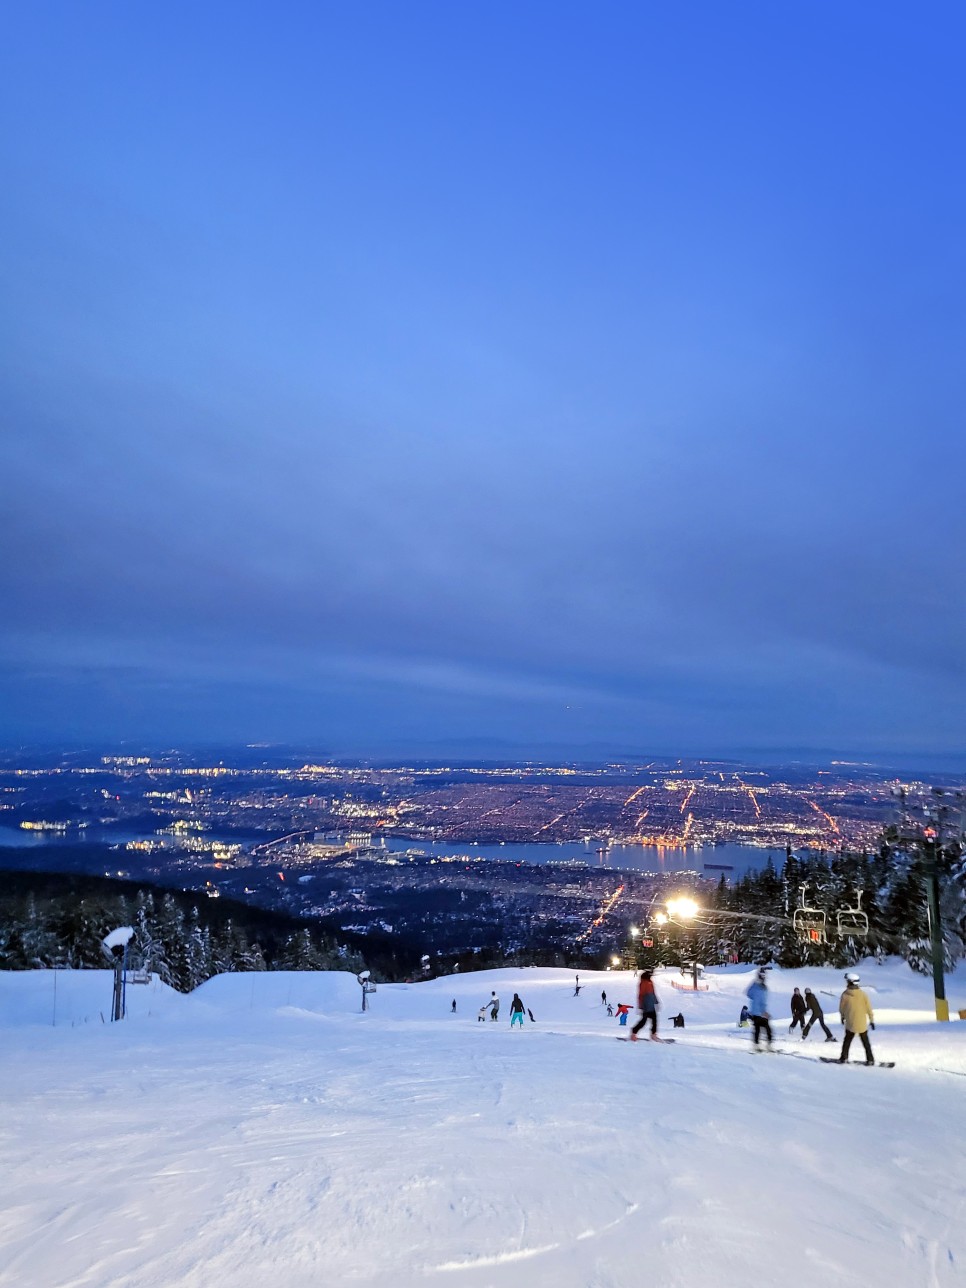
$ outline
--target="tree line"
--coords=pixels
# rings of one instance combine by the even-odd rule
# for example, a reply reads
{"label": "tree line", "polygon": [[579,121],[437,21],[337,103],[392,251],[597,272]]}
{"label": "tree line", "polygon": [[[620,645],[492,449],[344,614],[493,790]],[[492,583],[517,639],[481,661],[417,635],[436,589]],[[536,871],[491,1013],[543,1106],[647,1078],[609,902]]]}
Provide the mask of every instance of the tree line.
{"label": "tree line", "polygon": [[150,888],[117,889],[117,882],[6,873],[0,901],[0,970],[48,968],[102,968],[107,964],[100,945],[105,935],[119,926],[131,926],[135,933],[129,947],[130,964],[154,972],[178,991],[189,992],[214,975],[233,971],[338,969],[358,972],[364,965],[359,948],[340,943],[324,931],[281,915],[225,900],[198,900],[196,895]]}
{"label": "tree line", "polygon": [[[878,852],[795,856],[789,851],[780,871],[770,859],[763,869],[746,874],[729,886],[724,879],[701,899],[702,910],[693,929],[673,926],[639,954],[642,964],[651,965],[663,960],[673,963],[694,957],[709,965],[730,961],[773,962],[785,968],[809,966],[846,967],[869,955],[899,955],[921,974],[932,970],[923,852],[914,847],[904,848],[885,840]],[[960,842],[945,847],[938,857],[943,949],[947,969],[966,956],[966,862]],[[806,908],[825,915],[825,936],[812,939],[795,926],[795,910],[804,904]],[[867,936],[849,931],[850,916],[843,917],[844,933],[838,933],[838,913],[859,906],[869,919]]]}

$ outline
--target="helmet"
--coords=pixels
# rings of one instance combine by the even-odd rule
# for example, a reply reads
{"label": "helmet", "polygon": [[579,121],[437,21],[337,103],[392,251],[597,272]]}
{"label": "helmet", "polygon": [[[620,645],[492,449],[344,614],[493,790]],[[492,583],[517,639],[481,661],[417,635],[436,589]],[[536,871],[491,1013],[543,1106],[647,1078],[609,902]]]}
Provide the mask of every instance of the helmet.
{"label": "helmet", "polygon": [[850,972],[845,975],[846,982],[850,985],[858,985],[860,981],[860,977],[858,973]]}

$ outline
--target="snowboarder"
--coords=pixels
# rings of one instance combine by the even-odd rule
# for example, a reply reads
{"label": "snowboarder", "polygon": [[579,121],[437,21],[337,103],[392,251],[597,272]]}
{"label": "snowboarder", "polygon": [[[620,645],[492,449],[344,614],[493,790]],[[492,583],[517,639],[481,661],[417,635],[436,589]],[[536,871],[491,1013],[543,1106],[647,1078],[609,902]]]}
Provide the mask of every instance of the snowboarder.
{"label": "snowboarder", "polygon": [[748,1027],[749,1023],[750,1013],[747,1004],[743,1004],[737,1024],[738,1027]]}
{"label": "snowboarder", "polygon": [[452,999],[451,1012],[456,1014],[457,1006],[456,999]]}
{"label": "snowboarder", "polygon": [[803,1029],[802,1036],[803,1040],[807,1039],[809,1032],[813,1025],[817,1024],[824,1030],[826,1042],[834,1042],[835,1038],[825,1022],[823,1010],[818,999],[811,989],[806,986],[804,994],[804,1000],[809,1013],[809,1017]]}
{"label": "snowboarder", "polygon": [[867,1066],[875,1063],[868,1032],[869,1027],[874,1028],[874,1016],[868,996],[859,986],[860,976],[854,972],[846,973],[846,988],[840,998],[839,1007],[841,1018],[845,1031],[839,1062],[846,1063],[853,1038],[859,1036],[865,1051]]}
{"label": "snowboarder", "polygon": [[638,1034],[649,1020],[651,1025],[651,1031],[650,1036],[652,1040],[659,1041],[657,1037],[657,1009],[659,1004],[652,980],[652,971],[646,970],[641,973],[638,995],[638,1005],[641,1012],[641,1019],[632,1027],[631,1036],[632,1041],[638,1041]]}
{"label": "snowboarder", "polygon": [[488,1004],[491,1010],[491,1020],[495,1021],[497,1020],[500,1006],[500,1001],[494,990],[491,993],[491,1002]]}
{"label": "snowboarder", "polygon": [[804,1025],[806,1010],[806,1004],[804,999],[801,994],[800,990],[796,987],[793,992],[790,1005],[791,1009],[792,1021],[789,1027],[790,1034],[796,1027],[800,1026],[804,1029]]}
{"label": "snowboarder", "polygon": [[626,1027],[627,1022],[627,1018],[631,1008],[628,1004],[618,1004],[616,1013],[619,1021],[620,1026]]}
{"label": "snowboarder", "polygon": [[753,1038],[754,1047],[759,1048],[760,1038],[763,1032],[767,1041],[768,1049],[772,1048],[773,1039],[769,1021],[766,967],[761,967],[755,981],[750,985],[747,991],[752,1022],[754,1027]]}
{"label": "snowboarder", "polygon": [[524,1010],[524,1006],[518,994],[514,992],[511,1004],[511,1019],[510,1023],[511,1029],[518,1022],[521,1030],[523,1026]]}

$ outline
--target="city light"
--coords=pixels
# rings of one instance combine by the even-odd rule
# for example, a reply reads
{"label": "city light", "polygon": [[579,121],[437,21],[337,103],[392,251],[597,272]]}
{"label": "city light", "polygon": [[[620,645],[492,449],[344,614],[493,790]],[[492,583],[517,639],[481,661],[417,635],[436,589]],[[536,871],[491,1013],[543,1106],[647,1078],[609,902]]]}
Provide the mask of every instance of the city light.
{"label": "city light", "polygon": [[663,912],[657,912],[654,916],[654,921],[661,926],[665,925],[669,919],[667,914]]}

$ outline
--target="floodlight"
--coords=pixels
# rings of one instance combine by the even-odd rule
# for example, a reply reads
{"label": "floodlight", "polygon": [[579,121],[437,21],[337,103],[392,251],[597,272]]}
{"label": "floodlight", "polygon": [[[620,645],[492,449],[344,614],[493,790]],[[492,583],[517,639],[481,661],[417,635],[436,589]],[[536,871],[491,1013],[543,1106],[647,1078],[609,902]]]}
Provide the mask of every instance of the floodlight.
{"label": "floodlight", "polygon": [[696,916],[699,910],[699,906],[695,900],[689,897],[678,897],[668,901],[667,905],[670,916],[683,920],[689,920]]}

